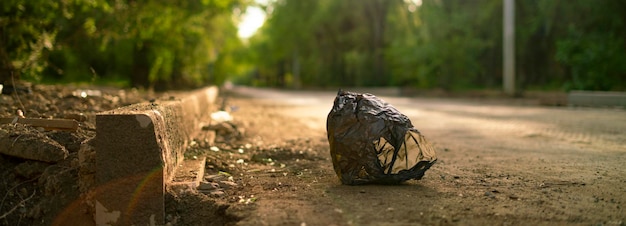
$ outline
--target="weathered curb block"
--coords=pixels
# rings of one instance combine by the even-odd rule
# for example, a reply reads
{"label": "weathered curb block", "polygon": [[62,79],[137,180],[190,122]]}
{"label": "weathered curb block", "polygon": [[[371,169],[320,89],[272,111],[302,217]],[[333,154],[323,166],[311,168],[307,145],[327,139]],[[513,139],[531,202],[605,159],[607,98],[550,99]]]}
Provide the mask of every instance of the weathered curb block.
{"label": "weathered curb block", "polygon": [[183,155],[189,141],[200,129],[199,120],[210,113],[210,107],[215,101],[218,91],[216,87],[210,87],[189,93],[181,94],[179,100],[159,101],[151,103],[142,103],[98,114],[96,118],[96,136],[95,140],[96,158],[96,171],[95,216],[97,225],[161,225],[165,224],[164,209],[164,203],[165,183],[171,180],[177,167],[183,160]]}
{"label": "weathered curb block", "polygon": [[178,190],[192,190],[196,189],[204,178],[205,167],[206,161],[206,157],[202,157],[196,160],[192,159],[188,159],[182,162],[179,166],[175,173],[173,178],[168,186],[175,191]]}
{"label": "weathered curb block", "polygon": [[610,92],[588,91],[571,91],[568,95],[568,105],[585,106],[626,106],[626,93],[622,92]]}

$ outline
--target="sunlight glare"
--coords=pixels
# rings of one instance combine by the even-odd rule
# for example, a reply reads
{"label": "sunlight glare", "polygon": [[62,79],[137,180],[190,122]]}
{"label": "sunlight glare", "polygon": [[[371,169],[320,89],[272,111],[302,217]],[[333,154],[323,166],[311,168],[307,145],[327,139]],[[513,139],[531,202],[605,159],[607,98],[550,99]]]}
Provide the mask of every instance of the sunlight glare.
{"label": "sunlight glare", "polygon": [[409,6],[407,6],[409,11],[411,12],[415,12],[419,6],[420,7],[422,4],[422,0],[404,0],[404,2]]}
{"label": "sunlight glare", "polygon": [[241,21],[238,25],[238,37],[246,39],[252,36],[263,24],[265,20],[266,16],[265,12],[261,8],[257,6],[249,6],[243,16]]}

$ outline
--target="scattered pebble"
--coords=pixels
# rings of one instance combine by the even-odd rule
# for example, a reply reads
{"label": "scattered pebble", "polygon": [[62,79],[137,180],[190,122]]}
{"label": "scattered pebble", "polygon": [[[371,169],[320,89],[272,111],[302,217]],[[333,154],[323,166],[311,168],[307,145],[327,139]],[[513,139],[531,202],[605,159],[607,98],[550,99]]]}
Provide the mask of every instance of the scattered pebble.
{"label": "scattered pebble", "polygon": [[216,174],[214,175],[210,175],[205,177],[205,181],[206,180],[210,182],[215,182],[227,179],[228,177],[228,175],[222,174]]}
{"label": "scattered pebble", "polygon": [[254,195],[250,195],[249,199],[244,196],[239,196],[239,201],[237,202],[242,203],[247,205],[248,204],[254,203],[257,200],[255,196],[254,198]]}
{"label": "scattered pebble", "polygon": [[200,185],[198,186],[198,190],[210,191],[218,189],[221,186],[217,183],[213,182],[200,182]]}
{"label": "scattered pebble", "polygon": [[225,192],[221,190],[214,190],[216,191],[211,191],[209,194],[214,197],[221,197],[225,195]]}
{"label": "scattered pebble", "polygon": [[220,181],[216,184],[219,184],[219,187],[226,189],[228,189],[233,188],[238,186],[238,184],[234,182],[228,181]]}
{"label": "scattered pebble", "polygon": [[515,195],[509,195],[509,198],[513,200],[520,200],[520,197],[519,197]]}

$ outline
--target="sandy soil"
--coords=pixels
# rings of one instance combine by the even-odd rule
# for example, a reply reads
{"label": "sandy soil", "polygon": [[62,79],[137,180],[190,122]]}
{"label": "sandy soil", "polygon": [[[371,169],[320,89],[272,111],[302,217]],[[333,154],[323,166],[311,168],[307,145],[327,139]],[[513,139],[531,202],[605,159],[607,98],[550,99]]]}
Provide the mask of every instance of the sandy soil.
{"label": "sandy soil", "polygon": [[206,195],[202,193],[172,194],[171,202],[190,204],[190,197],[201,201],[199,205],[182,205],[169,216],[181,225],[454,225],[625,225],[626,171],[622,166],[626,159],[626,113],[620,109],[561,108],[463,102],[458,109],[458,100],[450,101],[434,99],[423,99],[423,108],[416,110],[400,101],[397,107],[400,111],[405,110],[414,123],[437,147],[438,162],[428,171],[423,179],[396,186],[367,185],[362,187],[341,185],[332,168],[324,126],[327,109],[319,106],[296,105],[238,97],[230,100],[231,106],[238,106],[238,111],[233,113],[237,127],[246,129],[241,139],[215,144],[221,151],[196,150],[196,154],[209,156],[206,177],[225,171],[237,185],[223,190],[221,195]]}

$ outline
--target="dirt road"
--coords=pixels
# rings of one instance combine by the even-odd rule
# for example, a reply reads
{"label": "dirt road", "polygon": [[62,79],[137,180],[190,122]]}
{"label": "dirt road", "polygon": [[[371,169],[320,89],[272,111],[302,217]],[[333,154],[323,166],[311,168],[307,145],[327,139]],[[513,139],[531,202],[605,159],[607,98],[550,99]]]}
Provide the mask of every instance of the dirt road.
{"label": "dirt road", "polygon": [[332,105],[335,92],[292,92],[238,88],[228,102],[239,110],[232,114],[246,130],[246,139],[242,143],[249,143],[258,148],[230,159],[241,162],[231,173],[240,187],[230,193],[230,206],[224,213],[237,221],[230,222],[242,225],[506,225],[563,225],[624,225],[626,221],[626,168],[622,167],[626,160],[626,111],[618,109],[603,109],[560,107],[518,106],[511,103],[453,99],[382,97],[410,118],[415,126],[437,147],[437,162],[420,181],[413,181],[397,186],[342,186],[334,174],[328,151],[325,127],[326,116]]}

